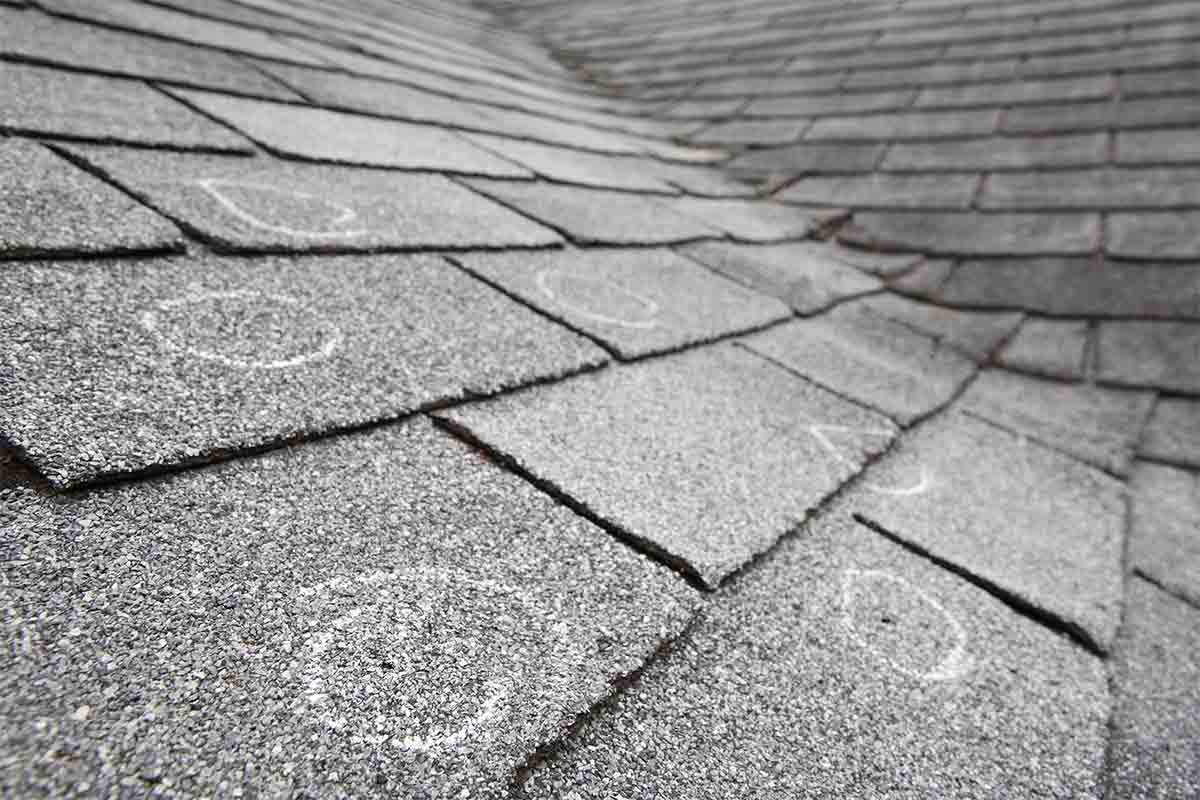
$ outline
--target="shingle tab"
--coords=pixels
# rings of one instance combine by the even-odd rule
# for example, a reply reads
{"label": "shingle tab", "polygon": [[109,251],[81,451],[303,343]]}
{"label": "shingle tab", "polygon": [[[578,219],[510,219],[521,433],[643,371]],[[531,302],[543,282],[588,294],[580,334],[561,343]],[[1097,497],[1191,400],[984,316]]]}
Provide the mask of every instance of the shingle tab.
{"label": "shingle tab", "polygon": [[874,276],[866,274],[833,255],[827,247],[807,242],[762,246],[712,242],[689,246],[681,252],[731,279],[769,295],[780,298],[798,312],[805,314],[815,313],[846,299],[878,291],[883,288],[883,282]]}
{"label": "shingle tab", "polygon": [[[846,402],[742,349],[725,344],[659,360],[630,365],[505,398],[443,412],[453,423],[634,539],[687,569],[711,588],[781,537],[890,441],[896,429],[885,417]],[[838,434],[845,450],[831,455],[822,442],[831,432]]]}
{"label": "shingle tab", "polygon": [[[305,792],[315,796],[492,796],[504,788],[512,771],[684,627],[697,601],[694,590],[524,483],[421,421],[166,478],[52,500],[23,492],[0,492],[6,549],[27,555],[5,569],[20,591],[5,593],[4,638],[58,644],[0,651],[0,714],[5,719],[6,753],[23,764],[6,772],[7,790],[23,796],[126,792],[130,781],[168,785],[174,795],[217,796],[232,788],[249,793]],[[79,575],[65,583],[56,564],[72,563]],[[53,754],[70,746],[78,755],[65,760]]]}
{"label": "shingle tab", "polygon": [[966,414],[954,413],[940,416],[908,437],[865,474],[863,479],[880,490],[860,495],[853,509],[895,536],[968,573],[1017,602],[1055,619],[1102,651],[1109,648],[1118,627],[1122,589],[1122,558],[1124,527],[1124,485],[1100,471]]}
{"label": "shingle tab", "polygon": [[1088,322],[1083,320],[1063,320],[1029,319],[1024,322],[1017,333],[997,356],[997,362],[1010,369],[1067,380],[1081,380],[1085,373],[1085,363],[1090,327]]}
{"label": "shingle tab", "polygon": [[1200,257],[1200,211],[1154,213],[1150,212],[1112,213],[1107,219],[1108,231],[1106,251],[1113,256],[1136,259],[1176,259],[1192,261]]}
{"label": "shingle tab", "polygon": [[0,54],[134,77],[160,80],[278,99],[299,99],[298,95],[230,55],[217,51],[47,16],[36,12],[14,11],[0,8],[0,25],[6,33],[0,44]]}
{"label": "shingle tab", "polygon": [[0,432],[57,485],[71,485],[110,475],[185,462],[227,449],[246,448],[399,416],[441,401],[492,392],[602,363],[606,357],[596,346],[516,304],[438,258],[389,256],[310,259],[145,260],[91,263],[85,271],[70,264],[27,263],[0,270],[0,362],[8,387],[0,402]]}
{"label": "shingle tab", "polygon": [[741,579],[667,656],[648,666],[637,682],[587,722],[532,774],[524,789],[531,799],[653,797],[663,800],[724,800],[730,797],[788,800],[798,797],[880,797],[898,793],[922,797],[1032,796],[1043,793],[1083,797],[1099,795],[1109,701],[1102,662],[1012,612],[986,593],[855,524],[843,503],[784,543],[772,559]]}
{"label": "shingle tab", "polygon": [[[1130,556],[1132,565],[1158,585],[1200,607],[1200,479],[1195,472],[1168,466],[1139,462],[1132,476],[1132,502]],[[1175,435],[1188,435],[1182,430]]]}
{"label": "shingle tab", "polygon": [[1130,468],[1139,434],[1151,410],[1154,396],[1149,392],[1108,389],[1092,385],[1040,379],[1005,370],[990,369],[983,372],[971,385],[961,399],[961,407],[1007,428],[1029,436],[1047,446],[1118,475],[1125,475]]}
{"label": "shingle tab", "polygon": [[1157,387],[1171,391],[1200,394],[1200,361],[1195,357],[1200,351],[1200,323],[1133,320],[1101,322],[1098,335],[1097,368],[1100,380],[1119,385]]}
{"label": "shingle tab", "polygon": [[975,372],[975,363],[951,348],[941,346],[933,339],[855,304],[850,304],[813,319],[799,320],[741,340],[747,347],[833,391],[886,414],[906,426],[944,405]]}
{"label": "shingle tab", "polygon": [[1032,138],[1014,137],[996,137],[942,141],[934,143],[896,143],[889,148],[881,167],[886,170],[916,172],[946,170],[968,171],[1071,167],[1103,163],[1107,156],[1107,138],[1103,133]]}
{"label": "shingle tab", "polygon": [[1099,237],[1100,220],[1097,215],[1073,214],[996,214],[917,212],[867,212],[855,214],[851,224],[839,231],[838,237],[843,242],[872,248],[954,255],[1020,255],[1087,254],[1095,250]]}
{"label": "shingle tab", "polygon": [[0,129],[55,137],[127,142],[183,148],[235,151],[249,151],[249,144],[244,139],[138,81],[102,77],[33,66],[0,62]]}
{"label": "shingle tab", "polygon": [[142,197],[222,251],[366,251],[390,249],[545,246],[563,241],[558,234],[439,175],[298,163],[270,158],[242,159],[110,148],[76,147],[72,150],[130,191]]}
{"label": "shingle tab", "polygon": [[477,275],[574,328],[597,339],[622,358],[631,358],[667,351],[765,325],[790,316],[786,305],[721,277],[668,249],[606,250],[471,254],[455,257],[456,261]]}
{"label": "shingle tab", "polygon": [[179,231],[167,221],[110,186],[35,143],[16,139],[0,139],[0,257],[15,257],[35,255],[159,251],[182,248],[183,240]]}
{"label": "shingle tab", "polygon": [[695,219],[675,212],[652,197],[622,192],[535,183],[471,180],[469,185],[486,195],[564,233],[575,242],[593,244],[666,244],[706,238],[722,238],[722,232]]}
{"label": "shingle tab", "polygon": [[1160,397],[1145,429],[1139,447],[1139,454],[1143,457],[1200,469],[1200,399]]}
{"label": "shingle tab", "polygon": [[600,188],[621,189],[631,191],[676,194],[676,190],[647,168],[643,159],[620,156],[609,156],[489,135],[465,134],[466,138],[481,147],[518,164],[547,179]]}
{"label": "shingle tab", "polygon": [[433,126],[381,119],[302,106],[268,102],[207,92],[173,89],[172,93],[233,127],[264,146],[280,154],[311,160],[419,170],[438,170],[455,173],[501,177],[530,177],[528,171],[476,147],[452,132]]}

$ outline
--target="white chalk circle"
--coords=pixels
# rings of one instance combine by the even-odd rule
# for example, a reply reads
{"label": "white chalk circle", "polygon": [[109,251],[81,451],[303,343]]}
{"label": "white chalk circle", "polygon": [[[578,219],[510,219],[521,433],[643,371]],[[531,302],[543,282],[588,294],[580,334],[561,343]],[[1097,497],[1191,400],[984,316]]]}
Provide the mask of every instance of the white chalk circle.
{"label": "white chalk circle", "polygon": [[[840,461],[851,466],[857,465],[843,453],[830,436],[830,433],[834,433],[891,438],[893,432],[884,430],[857,429],[845,426],[835,425],[814,424],[809,427],[810,432],[826,451]],[[924,465],[920,465],[917,480],[906,486],[884,486],[866,480],[861,484],[865,489],[874,493],[892,496],[907,496],[923,494],[934,487],[934,481]]]}
{"label": "white chalk circle", "polygon": [[548,269],[538,273],[535,279],[539,291],[546,297],[569,312],[599,323],[627,328],[645,330],[652,329],[660,325],[656,318],[660,310],[660,304],[603,278],[583,276],[560,270]]}
{"label": "white chalk circle", "polygon": [[165,348],[204,360],[244,369],[267,370],[285,370],[329,357],[342,344],[343,336],[339,328],[294,298],[285,295],[246,290],[215,291],[197,290],[186,295],[162,301],[140,314],[139,321],[145,329],[155,335]]}
{"label": "white chalk circle", "polygon": [[[366,229],[346,229],[358,216],[353,208],[310,193],[281,189],[264,183],[227,179],[209,178],[196,180],[194,184],[207,193],[230,214],[250,226],[294,237],[317,238],[353,238],[367,235]],[[299,216],[322,220],[322,229],[314,230],[266,220],[264,216],[278,216],[281,208],[299,212]],[[261,206],[254,210],[246,206]]]}
{"label": "white chalk circle", "polygon": [[324,725],[377,746],[434,754],[463,748],[478,749],[503,729],[503,721],[519,710],[517,693],[529,683],[519,656],[549,651],[566,656],[565,630],[542,624],[547,615],[537,613],[532,596],[522,588],[441,568],[414,572],[373,572],[354,578],[352,588],[320,586],[301,591],[323,603],[338,595],[364,598],[304,640],[302,679],[303,701]]}
{"label": "white chalk circle", "polygon": [[[850,639],[901,674],[923,681],[947,681],[959,679],[972,670],[974,661],[967,649],[968,639],[966,629],[948,610],[929,594],[900,577],[885,571],[848,569],[842,576],[842,627]],[[903,633],[902,626],[906,619],[918,616],[934,616],[941,623],[942,633],[948,632],[949,646],[940,637],[925,643],[927,649],[941,656],[929,669],[922,669],[913,664],[902,663],[896,656],[897,647],[880,647],[876,640],[881,637],[864,635],[855,611],[869,599],[889,599],[886,593],[891,593],[891,599],[908,605],[909,609],[896,614],[903,619],[879,619],[880,613],[863,614],[882,625],[895,626],[896,633]],[[915,647],[922,643],[909,641]]]}

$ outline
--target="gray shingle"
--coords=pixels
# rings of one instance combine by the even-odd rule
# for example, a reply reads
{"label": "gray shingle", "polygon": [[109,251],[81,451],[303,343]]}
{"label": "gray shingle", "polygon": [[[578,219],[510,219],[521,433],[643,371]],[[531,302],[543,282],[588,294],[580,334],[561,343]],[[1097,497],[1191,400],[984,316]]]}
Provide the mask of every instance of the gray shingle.
{"label": "gray shingle", "polygon": [[839,230],[838,239],[843,242],[872,248],[940,254],[1005,256],[1022,255],[1088,254],[1094,250],[1099,238],[1099,215],[1073,214],[1016,214],[941,213],[931,212],[857,212],[850,224]]}
{"label": "gray shingle", "polygon": [[110,186],[35,143],[16,139],[0,139],[0,256],[13,257],[47,254],[72,254],[116,252],[158,251],[182,248],[183,240],[179,231],[167,221]]}
{"label": "gray shingle", "polygon": [[1109,701],[1102,663],[1039,626],[1012,613],[992,597],[851,521],[844,503],[784,542],[775,555],[742,579],[696,623],[691,635],[646,669],[637,683],[614,699],[532,775],[525,788],[532,798],[654,797],[663,800],[725,800],[730,797],[788,800],[798,797],[881,797],[896,794],[945,798],[1050,794],[1085,797],[1099,795]]}
{"label": "gray shingle", "polygon": [[1035,319],[1028,319],[997,356],[997,362],[1010,369],[1067,380],[1081,380],[1084,376],[1084,364],[1089,332],[1088,321]]}
{"label": "gray shingle", "polygon": [[1193,163],[1200,162],[1200,131],[1193,129],[1163,129],[1164,130],[1128,131],[1118,133],[1116,139],[1116,160],[1123,164],[1150,164]]}
{"label": "gray shingle", "polygon": [[882,164],[882,169],[898,171],[958,170],[967,171],[1069,167],[1103,163],[1107,155],[1107,138],[1103,133],[1032,138],[998,137],[944,141],[933,143],[896,143],[889,148]]}
{"label": "gray shingle", "polygon": [[[1200,480],[1197,473],[1173,467],[1140,462],[1132,475],[1132,507],[1130,545],[1130,558],[1133,566],[1160,586],[1200,607]],[[1175,435],[1186,435],[1186,430]]]}
{"label": "gray shingle", "polygon": [[832,140],[853,141],[955,138],[965,136],[980,136],[994,133],[1000,113],[993,110],[965,110],[961,111],[933,111],[834,117],[818,119],[805,134],[805,140]]}
{"label": "gray shingle", "polygon": [[185,462],[223,449],[246,448],[396,417],[437,402],[492,392],[601,363],[605,355],[591,343],[547,321],[436,258],[391,256],[308,259],[147,260],[90,263],[85,271],[72,264],[29,263],[0,270],[0,365],[8,384],[0,404],[0,431],[56,484],[71,485],[108,475]]}
{"label": "gray shingle", "polygon": [[798,202],[819,202],[832,206],[854,208],[901,208],[967,209],[974,196],[980,179],[975,175],[913,175],[875,174],[866,176],[846,176],[834,178],[807,178],[792,184],[776,195],[780,200]]}
{"label": "gray shingle", "polygon": [[1026,435],[1043,444],[1117,475],[1125,475],[1129,470],[1140,432],[1151,410],[1154,395],[1148,392],[1107,389],[1091,385],[1040,379],[1005,370],[985,370],[970,386],[961,401],[961,407],[1011,430]]}
{"label": "gray shingle", "polygon": [[1184,398],[1174,398],[1160,397],[1143,434],[1138,453],[1144,457],[1200,469],[1200,400]]}
{"label": "gray shingle", "polygon": [[1200,207],[1200,168],[1131,168],[999,174],[989,176],[979,199],[979,207],[990,209],[1156,209]]}
{"label": "gray shingle", "polygon": [[141,78],[155,79],[279,99],[299,99],[298,95],[226,53],[51,17],[38,13],[0,9],[0,24],[6,33],[0,44],[0,54]]}
{"label": "gray shingle", "polygon": [[[26,554],[5,571],[21,590],[5,594],[4,637],[37,645],[0,651],[0,714],[5,720],[6,752],[23,766],[5,771],[10,792],[24,796],[122,792],[153,785],[187,796],[216,796],[234,787],[247,793],[352,794],[359,797],[491,795],[504,787],[512,770],[684,626],[697,598],[679,579],[420,420],[403,425],[162,479],[51,500],[20,491],[0,492],[7,551]],[[64,583],[58,565],[67,563],[79,574]]]}
{"label": "gray shingle", "polygon": [[231,151],[246,151],[250,149],[245,139],[214,123],[138,81],[102,77],[20,64],[0,63],[0,129],[56,137],[129,142],[143,144]]}
{"label": "gray shingle", "polygon": [[454,133],[434,126],[407,123],[302,106],[268,102],[199,91],[171,90],[175,95],[216,117],[268,148],[281,154],[312,160],[410,169],[439,170],[456,173],[502,177],[530,177],[528,171],[476,147]]}
{"label": "gray shingle", "polygon": [[1103,651],[1109,648],[1118,626],[1122,593],[1122,555],[1124,532],[1124,485],[1098,470],[970,416],[945,413],[900,441],[900,445],[867,471],[863,479],[881,490],[860,495],[852,508],[897,537],[978,578],[1014,600],[1054,619]]}
{"label": "gray shingle", "polygon": [[603,155],[496,136],[467,133],[464,137],[481,147],[518,164],[547,179],[586,186],[644,192],[676,194],[676,190],[648,168],[644,158]]}
{"label": "gray shingle", "polygon": [[815,313],[848,298],[879,291],[884,285],[878,278],[864,273],[833,256],[825,246],[806,242],[765,246],[744,245],[718,242],[707,242],[689,246],[683,250],[687,255],[733,280],[782,300],[798,312],[805,314]]}
{"label": "gray shingle", "polygon": [[562,232],[577,243],[609,244],[665,244],[705,238],[720,238],[723,233],[691,217],[676,213],[652,197],[621,192],[537,183],[471,180],[469,184],[478,191]]}
{"label": "gray shingle", "polygon": [[747,201],[733,199],[672,198],[659,201],[674,211],[694,218],[716,229],[723,231],[735,240],[767,243],[802,238],[813,231],[819,223],[841,216],[838,211],[810,212],[769,200]]}
{"label": "gray shingle", "polygon": [[603,250],[476,254],[459,256],[454,259],[474,273],[571,326],[595,338],[624,359],[675,349],[761,326],[786,317],[791,313],[783,303],[740,286],[669,250],[658,249]]}
{"label": "gray shingle", "polygon": [[1130,320],[1101,322],[1098,334],[1097,367],[1100,380],[1124,386],[1150,386],[1183,393],[1200,394],[1200,323]]}
{"label": "gray shingle", "polygon": [[124,186],[223,251],[368,251],[392,248],[451,248],[548,245],[563,241],[559,235],[439,175],[296,163],[270,158],[242,159],[110,148],[77,147],[72,150]]}
{"label": "gray shingle", "polygon": [[933,339],[856,304],[849,304],[816,318],[795,321],[742,340],[747,347],[833,391],[886,414],[902,425],[907,426],[945,404],[975,371],[975,363],[948,347],[942,347]]}
{"label": "gray shingle", "polygon": [[[890,293],[885,293],[858,301],[879,314],[924,332],[957,348],[979,362],[985,362],[1001,343],[1009,337],[1021,321],[1021,314],[1008,312],[968,312],[922,302]],[[924,261],[921,266],[944,264],[948,262]]]}
{"label": "gray shingle", "polygon": [[1172,259],[1193,260],[1200,257],[1200,211],[1185,212],[1143,213],[1114,213],[1109,215],[1107,222],[1108,236],[1105,250],[1113,256],[1137,259]]}
{"label": "gray shingle", "polygon": [[[711,588],[772,544],[888,443],[896,430],[885,417],[850,404],[738,347],[722,345],[595,374],[476,405],[460,407],[443,413],[475,437],[639,542],[681,565]],[[845,451],[831,456],[820,440],[825,428],[841,432]]]}
{"label": "gray shingle", "polygon": [[1200,658],[1200,613],[1197,609],[1169,596],[1144,581],[1131,580],[1127,620],[1115,661],[1114,678],[1116,697],[1110,753],[1110,782],[1117,796],[1157,798],[1187,797],[1200,793],[1200,780],[1195,769],[1200,757]]}

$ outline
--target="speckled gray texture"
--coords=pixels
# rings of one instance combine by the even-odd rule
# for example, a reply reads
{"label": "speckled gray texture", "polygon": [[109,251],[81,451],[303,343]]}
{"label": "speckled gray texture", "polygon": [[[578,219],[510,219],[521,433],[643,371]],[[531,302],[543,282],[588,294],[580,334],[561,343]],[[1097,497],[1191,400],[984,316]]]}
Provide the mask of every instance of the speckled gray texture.
{"label": "speckled gray texture", "polygon": [[1128,611],[1116,651],[1114,680],[1117,698],[1113,721],[1110,765],[1111,797],[1132,800],[1175,800],[1200,796],[1200,610],[1136,578],[1130,582]]}
{"label": "speckled gray texture", "polygon": [[240,448],[398,416],[438,401],[491,392],[604,362],[606,354],[593,344],[522,307],[436,256],[379,256],[312,259],[171,259],[78,263],[23,263],[0,271],[0,432],[57,484],[74,484],[105,475],[177,463],[225,448]]}
{"label": "speckled gray texture", "polygon": [[864,475],[864,483],[872,489],[857,496],[853,510],[897,537],[970,574],[1052,618],[1104,651],[1110,646],[1118,624],[1122,591],[1121,558],[1124,538],[1125,492],[1123,485],[1105,473],[969,415],[950,410],[901,440],[898,446]]}
{"label": "speckled gray texture", "polygon": [[523,166],[547,179],[593,187],[621,189],[632,191],[673,194],[678,192],[643,163],[645,159],[595,154],[497,136],[478,134],[464,134],[465,138],[488,150]]}
{"label": "speckled gray texture", "polygon": [[1200,476],[1195,472],[1140,461],[1132,475],[1132,510],[1130,540],[1130,558],[1133,566],[1161,586],[1200,607]]}
{"label": "speckled gray texture", "polygon": [[452,132],[433,126],[357,115],[304,106],[270,102],[201,91],[170,89],[171,93],[223,121],[274,152],[310,160],[410,169],[437,170],[461,174],[503,177],[530,177],[528,171],[476,147]]}
{"label": "speckled gray texture", "polygon": [[704,612],[691,635],[644,671],[636,685],[607,707],[525,784],[532,798],[656,798],[662,800],[905,798],[1100,798],[1108,698],[1102,662],[1072,644],[1011,611],[984,592],[853,523],[843,505],[808,526]]}
{"label": "speckled gray texture", "polygon": [[803,210],[790,206],[765,200],[751,201],[684,197],[675,199],[666,199],[661,201],[674,211],[697,219],[728,234],[736,240],[750,242],[771,242],[803,238],[817,227],[818,223],[837,217],[837,212],[824,213]]}
{"label": "speckled gray texture", "polygon": [[1129,470],[1140,432],[1151,410],[1154,396],[1149,392],[1101,388],[1093,385],[1046,380],[1000,369],[991,369],[983,372],[964,395],[961,406],[998,424],[1030,437],[1046,445],[1115,474],[1124,475]]}
{"label": "speckled gray texture", "polygon": [[[1022,319],[1022,314],[1010,312],[963,311],[941,307],[891,293],[886,293],[863,299],[860,303],[881,315],[926,333],[957,348],[978,362],[984,362],[1016,330]],[[924,264],[942,264],[947,262],[928,261]]]}
{"label": "speckled gray texture", "polygon": [[1066,320],[1028,319],[997,356],[998,363],[1012,369],[1067,380],[1081,380],[1085,374],[1085,360],[1090,326],[1086,320]]}
{"label": "speckled gray texture", "polygon": [[886,253],[848,247],[840,243],[831,244],[829,252],[833,258],[848,265],[882,277],[893,277],[904,273],[914,268],[925,259],[919,254],[908,254]]}
{"label": "speckled gray texture", "polygon": [[897,429],[885,417],[849,403],[743,349],[725,343],[640,364],[623,366],[547,387],[439,413],[620,530],[676,561],[712,588],[794,526],[892,440]]}
{"label": "speckled gray texture", "polygon": [[175,226],[113,187],[92,176],[34,142],[14,139],[0,139],[0,257],[15,257],[42,254],[160,251],[182,247],[183,236]]}
{"label": "speckled gray texture", "polygon": [[562,242],[558,234],[439,175],[409,174],[396,171],[296,163],[267,157],[252,160],[114,148],[76,147],[72,150],[128,189],[221,249],[269,251],[376,250],[386,248],[540,246]]}
{"label": "speckled gray texture", "polygon": [[687,255],[734,280],[781,299],[802,315],[816,313],[848,298],[878,291],[884,287],[880,280],[834,258],[829,254],[827,246],[808,242],[762,246],[735,244],[720,242],[702,242],[683,249]]}
{"label": "speckled gray texture", "polygon": [[633,358],[677,348],[758,327],[791,315],[785,304],[725,279],[668,249],[607,249],[510,253],[488,253],[457,256],[453,259],[478,275],[580,331],[594,337],[621,358]]}
{"label": "speckled gray texture", "polygon": [[1162,397],[1158,401],[1144,431],[1138,452],[1145,457],[1193,468],[1200,468],[1200,399]]}
{"label": "speckled gray texture", "polygon": [[0,53],[135,77],[155,79],[273,98],[298,100],[298,95],[227,53],[52,17],[40,13],[0,10],[0,27],[6,32],[0,46]]}
{"label": "speckled gray texture", "polygon": [[211,121],[138,81],[104,77],[20,64],[0,63],[0,130],[61,137],[216,150],[249,151],[250,147],[244,138]]}
{"label": "speckled gray texture", "polygon": [[909,328],[875,314],[860,306],[842,306],[819,317],[796,321],[742,340],[747,346],[830,390],[887,414],[902,425],[908,425],[947,403],[976,370],[975,363],[953,349]]}
{"label": "speckled gray texture", "polygon": [[678,578],[418,419],[399,426],[130,486],[52,499],[21,490],[0,490],[0,518],[5,530],[0,629],[15,646],[0,649],[0,717],[4,718],[0,780],[9,796],[128,796],[159,793],[172,796],[451,797],[499,795],[512,771],[538,744],[556,738],[574,717],[610,692],[610,682],[638,667],[661,641],[681,631],[698,599]]}
{"label": "speckled gray texture", "polygon": [[482,193],[521,211],[529,216],[561,231],[574,241],[583,244],[667,244],[706,238],[722,238],[721,232],[692,218],[673,212],[652,197],[623,192],[538,183],[471,180],[469,184]]}

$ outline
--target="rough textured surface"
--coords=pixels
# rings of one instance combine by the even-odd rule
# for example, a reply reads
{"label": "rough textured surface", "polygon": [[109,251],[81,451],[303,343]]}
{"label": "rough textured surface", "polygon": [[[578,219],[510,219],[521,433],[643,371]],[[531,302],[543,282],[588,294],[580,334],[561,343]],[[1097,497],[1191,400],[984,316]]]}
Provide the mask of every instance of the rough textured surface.
{"label": "rough textured surface", "polygon": [[1200,360],[1196,357],[1200,350],[1200,325],[1189,323],[1145,321],[1114,321],[1102,323],[1099,328],[1097,350],[1097,369],[1100,380],[1126,386],[1150,386],[1175,391],[1200,394]]}
{"label": "rough textured surface", "polygon": [[248,149],[245,139],[197,114],[140,82],[73,73],[48,68],[0,62],[0,131],[13,131],[65,138],[77,138],[216,150],[243,151]]}
{"label": "rough textured surface", "polygon": [[183,242],[180,232],[166,220],[39,145],[29,141],[0,139],[0,258],[46,254],[157,251],[180,248]]}
{"label": "rough textured surface", "polygon": [[557,234],[439,175],[407,174],[394,171],[302,164],[264,157],[251,160],[171,153],[151,153],[115,148],[74,147],[73,151],[126,188],[220,249],[262,251],[378,250],[388,248],[453,248],[550,245],[562,241]]}
{"label": "rough textured surface", "polygon": [[851,404],[742,349],[723,345],[668,359],[613,369],[569,382],[442,413],[455,424],[635,540],[675,561],[712,588],[804,519],[805,515],[891,441],[896,428],[884,417]]}
{"label": "rough textured surface", "polygon": [[1063,321],[1039,319],[1027,319],[997,357],[998,362],[1005,367],[1038,375],[1068,380],[1078,380],[1083,378],[1085,373],[1085,361],[1090,327],[1086,321]]}
{"label": "rough textured surface", "polygon": [[1132,513],[1130,557],[1135,568],[1160,586],[1200,607],[1200,481],[1195,472],[1140,461],[1132,476]]}
{"label": "rough textured surface", "polygon": [[423,420],[372,433],[116,489],[53,499],[18,489],[0,490],[6,556],[0,595],[5,639],[24,644],[0,651],[0,713],[4,717],[2,781],[12,795],[160,793],[210,797],[228,792],[374,797],[492,793],[536,746],[552,738],[689,619],[696,597],[677,577],[632,552],[515,477],[485,462]]}
{"label": "rough textured surface", "polygon": [[778,363],[796,371],[816,383],[882,412],[906,426],[944,405],[975,372],[976,365],[963,355],[927,336],[857,305],[846,305],[817,318],[797,321],[742,340],[746,346]]}
{"label": "rough textured surface", "polygon": [[1200,401],[1182,398],[1160,398],[1143,433],[1138,453],[1145,457],[1200,469]]}
{"label": "rough textured surface", "polygon": [[880,290],[884,284],[877,278],[864,273],[833,255],[827,247],[811,243],[758,246],[723,243],[700,243],[681,250],[688,256],[735,281],[783,300],[799,313],[808,314],[819,312],[842,300]]}
{"label": "rough textured surface", "polygon": [[859,301],[866,307],[878,314],[928,334],[957,348],[979,362],[985,361],[1017,329],[1022,317],[1016,313],[990,312],[969,312],[950,309],[891,294],[882,294]]}
{"label": "rough textured surface", "polygon": [[853,523],[844,504],[812,523],[704,613],[691,636],[646,670],[634,687],[607,706],[525,783],[530,797],[643,797],[716,800],[736,796],[759,798],[908,797],[1099,797],[1107,710],[1105,675],[1098,659],[1012,612],[987,594]]}
{"label": "rough textured surface", "polygon": [[262,74],[228,54],[209,49],[156,39],[52,17],[33,11],[19,11],[0,8],[0,27],[6,32],[0,47],[0,55],[142,78],[153,78],[171,82],[277,99],[296,100],[299,96],[278,82]]}
{"label": "rough textured surface", "polygon": [[1200,610],[1171,597],[1143,581],[1134,578],[1130,585],[1130,603],[1115,659],[1116,708],[1114,713],[1111,751],[1111,782],[1115,796],[1151,800],[1196,796],[1200,789],[1200,658]]}
{"label": "rough textured surface", "polygon": [[454,259],[474,274],[600,342],[620,358],[633,358],[683,347],[768,324],[791,314],[783,303],[750,290],[714,274],[682,256],[666,249],[602,250],[462,255]]}
{"label": "rough textured surface", "polygon": [[1092,385],[1041,379],[1003,370],[985,370],[968,390],[962,400],[963,407],[1000,425],[1028,436],[1046,445],[1118,475],[1127,474],[1139,436],[1153,405],[1153,395],[1147,392],[1100,388]]}
{"label": "rough textured surface", "polygon": [[463,174],[502,177],[529,177],[528,171],[477,147],[451,132],[432,126],[358,116],[332,111],[190,90],[172,90],[173,94],[226,123],[262,145],[280,154],[312,160],[412,169],[430,169]]}
{"label": "rough textured surface", "polygon": [[1107,650],[1115,636],[1120,610],[1124,512],[1123,486],[1101,472],[971,416],[952,412],[923,426],[865,474],[864,481],[870,490],[859,495],[852,509],[895,536],[973,576],[1039,614],[1049,616],[1101,650]]}
{"label": "rough textured surface", "polygon": [[0,432],[57,484],[74,484],[101,476],[179,463],[219,450],[248,447],[394,417],[440,401],[481,394],[601,363],[605,354],[591,343],[539,317],[436,257],[379,256],[336,259],[161,260],[96,263],[81,271],[69,264],[34,263],[0,269]]}
{"label": "rough textured surface", "polygon": [[473,180],[468,184],[485,195],[517,209],[528,216],[560,230],[574,242],[585,244],[665,244],[705,238],[721,238],[722,232],[691,217],[672,211],[654,198],[619,192],[537,183],[484,181]]}

